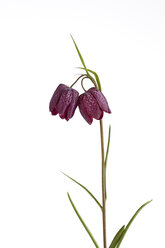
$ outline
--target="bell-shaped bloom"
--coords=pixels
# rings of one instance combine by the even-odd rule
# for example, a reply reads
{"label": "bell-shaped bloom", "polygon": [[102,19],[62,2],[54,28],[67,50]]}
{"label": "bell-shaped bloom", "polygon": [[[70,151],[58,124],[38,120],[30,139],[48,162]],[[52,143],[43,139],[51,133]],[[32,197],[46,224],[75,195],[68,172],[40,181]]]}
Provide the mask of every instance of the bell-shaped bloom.
{"label": "bell-shaped bloom", "polygon": [[105,97],[102,93],[102,92],[97,89],[93,87],[94,88],[91,88],[87,91],[79,96],[78,104],[80,112],[84,118],[88,123],[88,124],[92,124],[94,118],[98,120],[101,120],[103,116],[103,112],[111,113],[111,111],[108,105],[108,103]]}
{"label": "bell-shaped bloom", "polygon": [[71,118],[73,117],[76,107],[77,107],[79,94],[76,90],[69,87],[63,84],[60,84],[55,91],[50,101],[49,108],[50,111],[52,115],[57,115],[58,113],[61,119],[66,119],[67,121]]}

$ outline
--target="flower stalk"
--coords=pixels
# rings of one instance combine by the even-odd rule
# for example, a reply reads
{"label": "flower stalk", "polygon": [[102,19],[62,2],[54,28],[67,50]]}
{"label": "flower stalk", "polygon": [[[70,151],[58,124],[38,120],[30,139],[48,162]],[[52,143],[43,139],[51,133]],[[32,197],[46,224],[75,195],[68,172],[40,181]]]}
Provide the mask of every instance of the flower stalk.
{"label": "flower stalk", "polygon": [[85,74],[83,74],[79,76],[74,83],[71,83],[73,84],[69,87],[71,88],[77,83],[79,79],[85,76],[88,76]]}
{"label": "flower stalk", "polygon": [[106,239],[106,208],[105,191],[106,188],[105,181],[106,183],[105,178],[105,173],[104,156],[104,145],[103,128],[103,122],[104,121],[100,120],[100,132],[101,148],[102,165],[102,217],[103,233],[103,240],[104,248],[107,248]]}

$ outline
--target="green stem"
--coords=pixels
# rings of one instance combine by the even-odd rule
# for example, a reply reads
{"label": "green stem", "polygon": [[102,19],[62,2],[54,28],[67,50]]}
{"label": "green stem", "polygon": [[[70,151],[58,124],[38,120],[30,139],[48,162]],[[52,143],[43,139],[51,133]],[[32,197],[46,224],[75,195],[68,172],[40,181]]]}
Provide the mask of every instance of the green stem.
{"label": "green stem", "polygon": [[108,140],[106,153],[105,162],[104,160],[105,168],[105,199],[107,199],[107,195],[106,184],[106,170],[108,157],[109,151],[110,141],[111,127],[110,125],[109,127]]}
{"label": "green stem", "polygon": [[105,172],[104,155],[104,146],[103,129],[103,123],[101,119],[100,122],[100,133],[101,143],[101,147],[102,163],[102,214],[103,230],[103,240],[104,248],[107,248],[106,239],[106,209],[105,192]]}

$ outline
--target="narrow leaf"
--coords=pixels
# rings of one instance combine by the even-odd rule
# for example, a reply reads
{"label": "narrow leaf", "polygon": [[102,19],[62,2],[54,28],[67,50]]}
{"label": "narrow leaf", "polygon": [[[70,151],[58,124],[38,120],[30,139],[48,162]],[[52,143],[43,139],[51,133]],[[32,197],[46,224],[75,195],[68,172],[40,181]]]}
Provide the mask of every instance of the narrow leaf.
{"label": "narrow leaf", "polygon": [[62,172],[63,174],[64,175],[70,179],[84,189],[95,201],[102,210],[102,207],[100,203],[99,202],[91,192],[84,186],[74,179],[66,174]]}
{"label": "narrow leaf", "polygon": [[71,37],[73,41],[78,54],[81,61],[88,76],[89,76],[88,70],[87,69],[83,58],[81,54],[75,41],[72,36],[71,34]]}
{"label": "narrow leaf", "polygon": [[123,232],[125,228],[125,225],[123,225],[119,231],[117,233],[111,243],[109,247],[110,248],[115,248]]}
{"label": "narrow leaf", "polygon": [[112,126],[109,126],[108,139],[107,147],[106,151],[106,155],[104,163],[105,167],[105,199],[107,199],[107,195],[106,184],[106,173],[107,163],[109,151],[110,141],[111,127]]}
{"label": "narrow leaf", "polygon": [[66,193],[68,194],[68,197],[73,208],[79,219],[87,232],[92,240],[96,248],[100,248],[99,247],[92,234],[88,228],[80,215],[75,206],[69,194],[70,193]]}
{"label": "narrow leaf", "polygon": [[102,91],[101,86],[100,80],[98,75],[95,71],[85,68],[79,67],[77,68],[82,69],[87,70],[87,71],[92,73],[95,77],[96,81],[98,85],[99,90]]}
{"label": "narrow leaf", "polygon": [[141,210],[148,204],[153,200],[151,200],[147,202],[140,207],[133,216],[127,225],[123,233],[122,234],[120,239],[117,245],[117,248],[119,248],[120,245],[125,235],[133,221]]}
{"label": "narrow leaf", "polygon": [[104,161],[105,167],[106,169],[107,164],[108,154],[109,154],[110,140],[111,130],[111,126],[109,126],[108,139],[106,152],[105,163]]}

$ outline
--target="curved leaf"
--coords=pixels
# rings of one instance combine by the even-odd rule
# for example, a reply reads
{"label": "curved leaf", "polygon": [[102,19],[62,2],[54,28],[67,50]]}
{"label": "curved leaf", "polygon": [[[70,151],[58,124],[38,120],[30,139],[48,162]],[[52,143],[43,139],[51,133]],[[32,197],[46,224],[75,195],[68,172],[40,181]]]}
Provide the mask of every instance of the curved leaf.
{"label": "curved leaf", "polygon": [[75,41],[72,36],[71,34],[71,37],[73,41],[75,46],[80,59],[83,65],[87,75],[90,80],[95,83],[95,82],[94,78],[90,75],[87,69],[83,58],[81,54]]}
{"label": "curved leaf", "polygon": [[84,189],[95,201],[102,210],[102,207],[100,203],[99,202],[89,190],[84,186],[74,179],[66,174],[62,172],[60,172],[64,174],[62,175],[64,175],[70,179]]}
{"label": "curved leaf", "polygon": [[119,231],[117,233],[111,243],[109,247],[110,248],[115,248],[123,232],[125,228],[125,225],[123,225]]}
{"label": "curved leaf", "polygon": [[72,36],[71,34],[71,37],[73,41],[76,48],[78,54],[81,61],[88,76],[89,76],[88,70],[87,69],[83,58],[81,54],[75,41]]}
{"label": "curved leaf", "polygon": [[125,235],[133,221],[141,210],[148,204],[153,200],[151,200],[145,203],[138,209],[129,222],[125,228],[125,229],[121,236],[116,248],[120,248],[119,247]]}
{"label": "curved leaf", "polygon": [[93,74],[94,74],[96,81],[98,85],[99,90],[102,91],[101,86],[100,80],[98,75],[95,71],[85,68],[79,67],[77,68],[82,69],[87,70],[87,71],[92,73]]}
{"label": "curved leaf", "polygon": [[89,229],[86,225],[79,213],[76,208],[69,194],[70,193],[67,193],[68,195],[69,200],[74,210],[82,224],[92,240],[96,248],[100,248],[99,247],[97,243]]}

